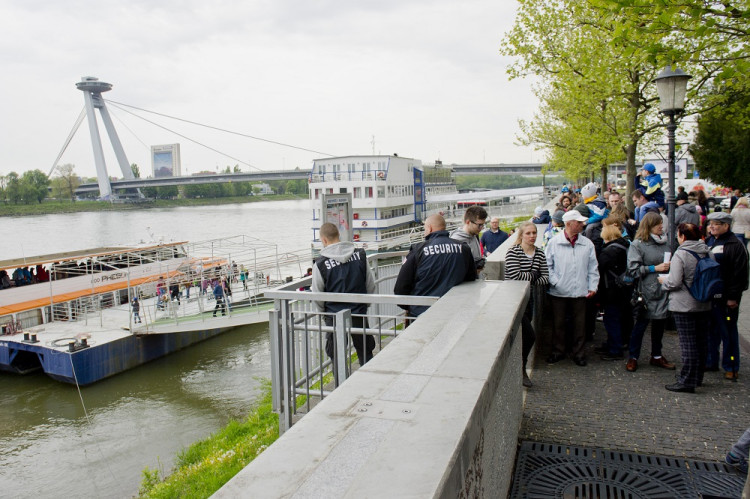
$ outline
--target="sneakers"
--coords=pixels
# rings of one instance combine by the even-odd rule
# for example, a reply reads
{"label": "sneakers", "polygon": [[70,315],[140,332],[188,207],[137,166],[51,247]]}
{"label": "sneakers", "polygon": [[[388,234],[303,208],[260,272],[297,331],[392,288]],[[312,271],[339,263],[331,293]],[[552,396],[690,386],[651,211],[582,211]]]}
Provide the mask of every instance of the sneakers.
{"label": "sneakers", "polygon": [[748,465],[747,460],[737,456],[730,451],[725,458],[725,462],[736,469],[741,473],[747,475],[748,471]]}
{"label": "sneakers", "polygon": [[631,357],[628,361],[626,365],[626,370],[629,372],[634,372],[636,371],[638,367],[637,363],[637,359]]}
{"label": "sneakers", "polygon": [[650,365],[670,370],[676,370],[675,364],[671,363],[663,356],[662,356],[658,358],[652,357],[650,360]]}

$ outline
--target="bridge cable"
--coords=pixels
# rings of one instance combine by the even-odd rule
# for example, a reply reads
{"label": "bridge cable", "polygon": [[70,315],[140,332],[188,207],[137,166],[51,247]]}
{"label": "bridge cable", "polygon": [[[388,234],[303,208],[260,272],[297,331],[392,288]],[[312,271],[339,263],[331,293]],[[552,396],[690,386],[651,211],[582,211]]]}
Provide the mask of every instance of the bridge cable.
{"label": "bridge cable", "polygon": [[121,107],[116,103],[112,101],[108,101],[116,108],[143,120],[151,124],[176,135],[212,151],[227,157],[233,160],[255,169],[261,172],[266,172],[264,170],[230,155],[198,141],[166,127]]}
{"label": "bridge cable", "polygon": [[302,147],[250,135],[200,123],[152,111],[107,99],[106,102],[117,104],[149,113],[169,118],[207,128],[260,141],[261,141],[286,147],[331,157],[337,156],[338,155],[318,151]]}
{"label": "bridge cable", "polygon": [[53,164],[51,169],[47,176],[49,178],[57,167],[59,161],[69,145],[83,120],[85,113],[85,105],[81,111],[64,144],[56,159]]}
{"label": "bridge cable", "polygon": [[126,124],[124,120],[117,115],[117,113],[110,113],[126,130],[130,132],[133,137],[144,146],[147,151],[150,151],[150,146],[140,139],[140,137]]}

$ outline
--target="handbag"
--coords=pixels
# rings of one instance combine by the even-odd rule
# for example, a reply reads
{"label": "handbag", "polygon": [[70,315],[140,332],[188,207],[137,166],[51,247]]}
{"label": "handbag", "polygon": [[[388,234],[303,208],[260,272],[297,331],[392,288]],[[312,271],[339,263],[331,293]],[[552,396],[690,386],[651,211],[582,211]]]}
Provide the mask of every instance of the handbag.
{"label": "handbag", "polygon": [[646,304],[646,300],[643,294],[640,290],[640,284],[633,287],[633,292],[631,298],[630,303],[632,307],[632,312],[633,318],[637,321],[646,317],[647,308]]}

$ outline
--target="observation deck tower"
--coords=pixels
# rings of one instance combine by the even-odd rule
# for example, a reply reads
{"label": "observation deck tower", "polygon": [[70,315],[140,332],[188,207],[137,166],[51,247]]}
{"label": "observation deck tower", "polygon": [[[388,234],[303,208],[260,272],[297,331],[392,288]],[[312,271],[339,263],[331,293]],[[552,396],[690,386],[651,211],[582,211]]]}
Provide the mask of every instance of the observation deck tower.
{"label": "observation deck tower", "polygon": [[101,94],[112,89],[112,84],[100,81],[95,77],[82,77],[81,81],[76,83],[76,87],[84,93],[84,97],[95,162],[101,199],[108,200],[114,198],[104,158],[101,140],[94,110],[98,108],[124,178],[129,179],[135,179],[132,171],[103,98]]}

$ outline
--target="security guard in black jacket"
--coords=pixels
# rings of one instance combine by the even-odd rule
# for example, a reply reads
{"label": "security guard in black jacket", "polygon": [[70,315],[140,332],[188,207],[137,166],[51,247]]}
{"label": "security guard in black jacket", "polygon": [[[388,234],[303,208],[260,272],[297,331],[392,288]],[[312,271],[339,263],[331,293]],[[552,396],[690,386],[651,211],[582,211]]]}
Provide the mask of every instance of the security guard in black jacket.
{"label": "security guard in black jacket", "polygon": [[[395,284],[394,293],[400,295],[429,296],[442,296],[460,282],[476,280],[477,272],[471,250],[467,244],[450,238],[444,218],[440,215],[431,215],[425,222],[425,242],[413,245],[400,271]],[[414,318],[420,315],[429,307],[423,306],[416,306],[410,307],[403,306]]]}
{"label": "security guard in black jacket", "polygon": [[716,212],[708,215],[708,230],[710,234],[705,243],[720,265],[723,284],[722,297],[713,299],[712,314],[712,322],[708,337],[708,356],[706,362],[706,370],[718,370],[720,364],[719,351],[720,343],[724,344],[721,366],[725,371],[724,376],[726,380],[737,381],[740,360],[738,324],[739,306],[743,291],[748,289],[748,256],[747,249],[731,230],[732,216],[724,212]]}
{"label": "security guard in black jacket", "polygon": [[[338,229],[334,224],[324,223],[320,229],[320,239],[324,246],[320,256],[313,267],[311,290],[317,292],[368,294],[374,293],[376,287],[374,277],[367,264],[365,250],[356,248],[352,242],[340,242]],[[353,334],[351,336],[361,366],[372,359],[375,342],[373,335]],[[353,314],[366,314],[367,304],[331,302],[316,302],[318,309],[330,313],[335,313],[349,308]],[[328,356],[335,362],[333,333],[327,333],[327,337],[325,349]],[[352,328],[363,328],[366,324],[364,317],[352,317]],[[326,325],[333,326],[333,317],[329,315],[323,317]]]}

